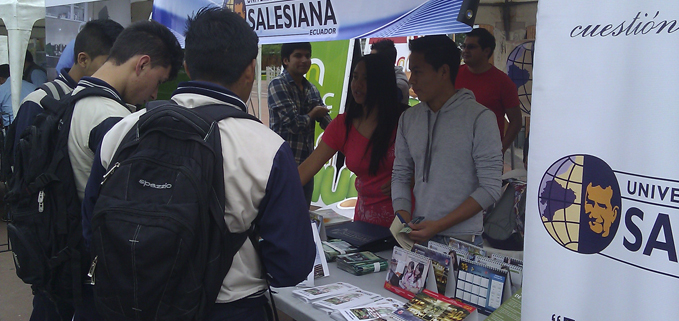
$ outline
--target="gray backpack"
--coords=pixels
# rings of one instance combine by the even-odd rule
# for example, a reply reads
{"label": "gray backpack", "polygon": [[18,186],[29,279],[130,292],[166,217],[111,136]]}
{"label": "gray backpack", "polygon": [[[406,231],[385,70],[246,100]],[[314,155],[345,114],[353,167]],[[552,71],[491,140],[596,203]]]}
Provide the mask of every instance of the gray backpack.
{"label": "gray backpack", "polygon": [[484,215],[484,237],[493,247],[508,250],[523,250],[523,242],[525,211],[525,194],[526,186],[525,182],[513,179],[508,179],[503,182],[503,193],[501,197]]}

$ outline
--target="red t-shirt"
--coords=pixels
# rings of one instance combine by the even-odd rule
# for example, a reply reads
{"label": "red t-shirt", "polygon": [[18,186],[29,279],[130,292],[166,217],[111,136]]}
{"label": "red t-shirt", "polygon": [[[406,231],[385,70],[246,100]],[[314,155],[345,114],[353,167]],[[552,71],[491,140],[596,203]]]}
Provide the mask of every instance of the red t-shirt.
{"label": "red t-shirt", "polygon": [[369,139],[360,134],[352,125],[348,137],[346,136],[345,115],[341,113],[328,125],[323,134],[322,139],[329,147],[342,152],[345,156],[346,167],[356,175],[355,185],[358,196],[354,219],[387,227],[391,225],[394,218],[394,214],[391,197],[382,193],[379,187],[391,181],[392,168],[395,156],[394,149],[395,129],[386,157],[378,169],[376,177],[369,175],[369,167],[372,148],[365,150],[369,143]]}
{"label": "red t-shirt", "polygon": [[474,94],[477,101],[481,104],[490,109],[495,113],[501,137],[504,137],[504,117],[506,109],[513,108],[520,105],[517,88],[514,82],[510,79],[508,75],[493,66],[486,72],[479,74],[475,74],[470,71],[466,65],[460,65],[455,84],[456,89],[465,88],[471,90]]}

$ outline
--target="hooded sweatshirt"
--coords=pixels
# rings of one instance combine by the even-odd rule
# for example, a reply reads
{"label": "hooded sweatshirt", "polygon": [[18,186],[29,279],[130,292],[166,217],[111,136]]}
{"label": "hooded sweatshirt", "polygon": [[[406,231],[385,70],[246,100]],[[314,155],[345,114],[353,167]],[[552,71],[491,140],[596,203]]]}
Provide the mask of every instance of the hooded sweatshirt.
{"label": "hooded sweatshirt", "polygon": [[[395,146],[395,157],[392,179],[392,197],[394,211],[402,210],[410,212],[412,203],[410,188],[410,180],[414,177],[415,183],[413,193],[416,201],[413,217],[424,216],[426,220],[438,220],[450,213],[470,196],[485,209],[496,201],[500,196],[503,161],[501,152],[502,148],[494,113],[477,102],[472,92],[466,89],[459,89],[443,106],[438,112],[433,112],[425,102],[421,103],[405,111],[399,121]],[[481,211],[472,217],[439,233],[446,236],[479,235],[483,232],[483,217]]]}

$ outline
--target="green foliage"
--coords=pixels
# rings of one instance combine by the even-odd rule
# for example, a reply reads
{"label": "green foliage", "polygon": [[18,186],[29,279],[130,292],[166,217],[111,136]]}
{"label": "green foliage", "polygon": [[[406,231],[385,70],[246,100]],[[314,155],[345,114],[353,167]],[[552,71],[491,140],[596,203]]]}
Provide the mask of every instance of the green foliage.
{"label": "green foliage", "polygon": [[188,81],[190,80],[183,67],[179,71],[178,76],[173,81],[169,81],[164,83],[160,85],[158,92],[157,100],[168,100],[180,82]]}
{"label": "green foliage", "polygon": [[264,44],[266,45],[262,45],[262,56],[269,55],[280,55],[282,44]]}

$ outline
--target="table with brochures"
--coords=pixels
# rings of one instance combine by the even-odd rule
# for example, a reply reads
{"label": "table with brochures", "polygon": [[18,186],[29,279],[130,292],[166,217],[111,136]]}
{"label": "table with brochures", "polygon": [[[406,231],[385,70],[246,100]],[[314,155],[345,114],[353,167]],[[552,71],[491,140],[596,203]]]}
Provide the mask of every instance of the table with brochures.
{"label": "table with brochures", "polygon": [[[367,291],[375,293],[385,297],[395,298],[405,303],[407,300],[384,288],[387,272],[370,273],[365,275],[359,276],[338,269],[336,262],[328,262],[330,274],[328,277],[320,278],[315,279],[315,286],[323,285],[338,282],[346,282]],[[292,294],[291,292],[300,288],[294,287],[287,287],[285,288],[272,288],[272,291],[277,292],[274,296],[276,308],[291,317],[297,321],[312,321],[333,320],[327,313],[315,308],[310,304],[304,302]],[[392,250],[377,252],[376,254],[386,259],[391,258]],[[487,317],[479,313],[479,321],[483,320]]]}

